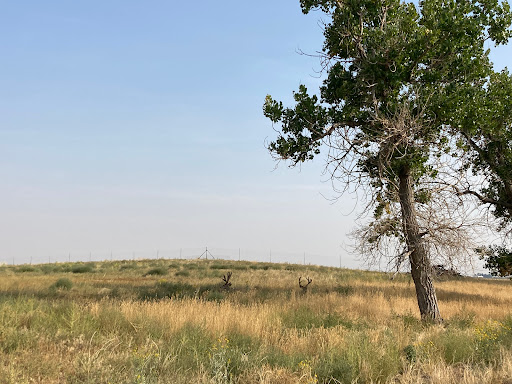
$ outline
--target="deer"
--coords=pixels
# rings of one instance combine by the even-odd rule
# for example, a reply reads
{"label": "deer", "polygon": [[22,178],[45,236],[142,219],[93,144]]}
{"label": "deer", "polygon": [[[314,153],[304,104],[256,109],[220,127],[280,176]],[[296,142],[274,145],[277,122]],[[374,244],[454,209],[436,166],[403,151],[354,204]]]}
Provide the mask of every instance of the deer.
{"label": "deer", "polygon": [[230,289],[230,288],[232,284],[230,281],[231,275],[232,277],[232,272],[228,272],[227,274],[223,276],[222,280],[224,281],[224,285],[223,283],[222,288],[227,289],[225,290]]}
{"label": "deer", "polygon": [[307,277],[306,278],[307,284],[303,285],[301,281],[302,277],[299,277],[299,287],[302,289],[303,293],[307,293],[308,286],[311,284],[312,280],[311,278]]}

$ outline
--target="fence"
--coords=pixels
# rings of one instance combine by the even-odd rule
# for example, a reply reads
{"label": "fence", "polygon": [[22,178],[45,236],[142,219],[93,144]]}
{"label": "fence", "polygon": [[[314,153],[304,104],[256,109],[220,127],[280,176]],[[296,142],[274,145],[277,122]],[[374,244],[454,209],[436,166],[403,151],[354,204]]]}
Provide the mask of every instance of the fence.
{"label": "fence", "polygon": [[337,266],[338,256],[321,255],[307,252],[287,252],[270,250],[259,250],[240,248],[229,248],[204,247],[200,248],[190,248],[160,249],[140,251],[134,250],[82,251],[62,252],[58,252],[42,256],[38,255],[26,257],[0,258],[0,263],[9,264],[37,264],[67,262],[78,262],[118,260],[166,259],[215,259],[249,261],[281,263],[302,264],[326,264],[325,260],[329,260],[329,265]]}

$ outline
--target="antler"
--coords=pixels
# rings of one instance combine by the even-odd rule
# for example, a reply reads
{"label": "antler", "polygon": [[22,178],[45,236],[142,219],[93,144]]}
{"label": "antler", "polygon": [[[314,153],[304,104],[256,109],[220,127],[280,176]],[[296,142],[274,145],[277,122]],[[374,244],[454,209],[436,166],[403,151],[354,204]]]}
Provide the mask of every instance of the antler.
{"label": "antler", "polygon": [[307,290],[307,288],[312,281],[312,279],[308,277],[306,277],[307,284],[303,285],[302,286],[302,282],[301,284],[302,277],[299,277],[299,287],[302,288],[305,293]]}
{"label": "antler", "polygon": [[222,279],[224,282],[223,288],[229,289],[227,288],[231,287],[232,283],[229,281],[232,275],[232,272],[228,272],[226,276],[225,274]]}

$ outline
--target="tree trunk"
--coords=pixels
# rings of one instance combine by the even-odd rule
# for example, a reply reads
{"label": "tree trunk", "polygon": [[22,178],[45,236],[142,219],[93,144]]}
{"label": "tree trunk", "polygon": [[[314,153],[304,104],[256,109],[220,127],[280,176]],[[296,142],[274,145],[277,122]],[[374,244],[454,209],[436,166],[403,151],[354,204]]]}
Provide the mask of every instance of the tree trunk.
{"label": "tree trunk", "polygon": [[411,252],[409,257],[411,266],[411,272],[415,287],[418,304],[422,320],[432,321],[438,323],[443,321],[440,314],[436,295],[431,276],[431,268],[428,251],[420,234],[417,219],[415,207],[414,194],[412,186],[413,180],[409,166],[404,166],[400,169],[399,178],[399,194],[402,216],[402,223],[408,249]]}

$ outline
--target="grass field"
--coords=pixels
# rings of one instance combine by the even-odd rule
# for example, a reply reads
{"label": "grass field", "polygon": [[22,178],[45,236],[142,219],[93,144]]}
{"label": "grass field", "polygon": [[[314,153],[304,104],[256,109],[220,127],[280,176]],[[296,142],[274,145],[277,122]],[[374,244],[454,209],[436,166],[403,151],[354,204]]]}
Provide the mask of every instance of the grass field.
{"label": "grass field", "polygon": [[[512,384],[512,281],[457,278],[436,282],[440,308],[445,320],[443,325],[422,324],[419,319],[413,284],[408,275],[399,276],[392,281],[382,273],[312,266],[224,261],[145,260],[138,261],[10,266],[0,267],[0,383],[494,383]],[[313,278],[306,293],[298,285],[299,276]],[[222,289],[222,277],[232,271],[232,288]]]}

